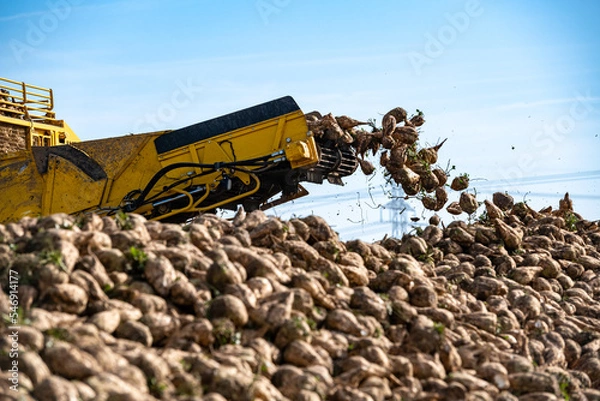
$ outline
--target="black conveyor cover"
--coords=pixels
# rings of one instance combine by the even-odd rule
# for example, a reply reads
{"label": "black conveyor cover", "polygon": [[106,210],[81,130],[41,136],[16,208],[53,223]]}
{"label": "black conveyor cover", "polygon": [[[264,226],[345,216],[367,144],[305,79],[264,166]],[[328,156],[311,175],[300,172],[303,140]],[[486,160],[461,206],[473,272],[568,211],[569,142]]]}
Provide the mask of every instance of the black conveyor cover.
{"label": "black conveyor cover", "polygon": [[209,120],[171,131],[162,135],[155,139],[155,144],[158,155],[172,150],[181,147],[235,130],[267,120],[299,110],[300,108],[291,96],[287,96]]}

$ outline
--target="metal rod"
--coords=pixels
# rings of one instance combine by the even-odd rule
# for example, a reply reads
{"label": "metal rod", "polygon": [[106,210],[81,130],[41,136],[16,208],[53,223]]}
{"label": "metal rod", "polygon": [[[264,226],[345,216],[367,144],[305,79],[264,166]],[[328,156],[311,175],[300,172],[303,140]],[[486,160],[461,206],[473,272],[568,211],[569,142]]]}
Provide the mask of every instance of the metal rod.
{"label": "metal rod", "polygon": [[[180,194],[173,197],[157,201],[152,203],[152,206],[155,207],[159,206],[178,200],[185,198],[188,195],[182,194]],[[194,190],[187,192],[192,195],[201,192],[205,190],[205,188],[200,187]]]}

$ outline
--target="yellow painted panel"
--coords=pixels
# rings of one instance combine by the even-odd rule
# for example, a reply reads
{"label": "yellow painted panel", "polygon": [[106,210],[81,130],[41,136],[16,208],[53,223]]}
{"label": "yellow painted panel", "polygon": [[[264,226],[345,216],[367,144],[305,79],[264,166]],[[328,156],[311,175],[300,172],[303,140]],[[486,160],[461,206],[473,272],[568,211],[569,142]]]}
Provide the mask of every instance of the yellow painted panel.
{"label": "yellow painted panel", "polygon": [[48,162],[47,180],[54,184],[48,190],[52,194],[50,200],[49,209],[49,213],[56,213],[61,212],[71,214],[97,207],[100,201],[107,179],[95,181],[70,162],[58,156],[50,155]]}
{"label": "yellow painted panel", "polygon": [[4,163],[0,165],[0,187],[2,190],[0,197],[0,222],[16,221],[26,216],[35,217],[41,215],[41,209],[43,181],[37,172],[35,164],[30,157],[23,156],[18,158],[13,158],[10,163]]}

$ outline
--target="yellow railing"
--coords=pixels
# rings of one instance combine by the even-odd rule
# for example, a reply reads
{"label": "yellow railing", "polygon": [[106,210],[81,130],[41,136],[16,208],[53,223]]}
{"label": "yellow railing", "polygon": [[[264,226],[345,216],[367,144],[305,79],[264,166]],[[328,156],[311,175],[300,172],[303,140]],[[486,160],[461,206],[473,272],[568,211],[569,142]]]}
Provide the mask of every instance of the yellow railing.
{"label": "yellow railing", "polygon": [[41,87],[0,77],[0,114],[10,117],[40,123],[58,126],[63,126],[63,120],[57,120],[53,110],[54,104],[53,93],[51,89]]}

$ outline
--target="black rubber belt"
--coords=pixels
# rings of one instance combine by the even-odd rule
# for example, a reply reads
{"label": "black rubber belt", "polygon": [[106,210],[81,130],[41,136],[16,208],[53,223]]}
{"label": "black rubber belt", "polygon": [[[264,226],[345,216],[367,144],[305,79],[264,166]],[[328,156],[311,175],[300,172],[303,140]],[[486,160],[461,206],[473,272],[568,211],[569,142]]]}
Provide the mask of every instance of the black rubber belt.
{"label": "black rubber belt", "polygon": [[160,154],[232,131],[299,110],[301,110],[292,97],[287,96],[219,117],[166,133],[155,139],[155,144],[158,155]]}

